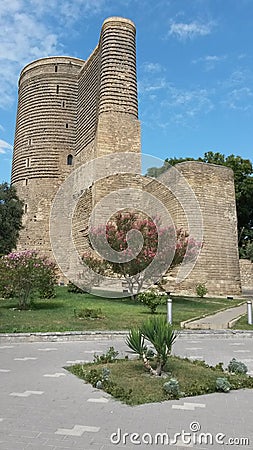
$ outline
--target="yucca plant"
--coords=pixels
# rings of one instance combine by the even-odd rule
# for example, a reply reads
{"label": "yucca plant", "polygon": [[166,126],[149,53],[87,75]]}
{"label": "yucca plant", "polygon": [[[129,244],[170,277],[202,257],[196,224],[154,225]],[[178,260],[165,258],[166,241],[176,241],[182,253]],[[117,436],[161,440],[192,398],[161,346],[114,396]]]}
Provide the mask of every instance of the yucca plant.
{"label": "yucca plant", "polygon": [[[153,375],[160,376],[170,354],[172,346],[177,336],[170,324],[166,322],[166,318],[162,317],[152,317],[146,321],[137,329],[131,329],[125,343],[136,353],[142,357],[145,366]],[[153,369],[148,360],[147,355],[147,348],[144,344],[146,339],[154,348],[156,352],[156,357],[157,365],[156,369]]]}
{"label": "yucca plant", "polygon": [[139,328],[132,328],[129,332],[129,334],[126,339],[126,343],[131,350],[135,353],[142,357],[145,352],[146,354],[147,348],[147,347],[144,342],[144,338]]}

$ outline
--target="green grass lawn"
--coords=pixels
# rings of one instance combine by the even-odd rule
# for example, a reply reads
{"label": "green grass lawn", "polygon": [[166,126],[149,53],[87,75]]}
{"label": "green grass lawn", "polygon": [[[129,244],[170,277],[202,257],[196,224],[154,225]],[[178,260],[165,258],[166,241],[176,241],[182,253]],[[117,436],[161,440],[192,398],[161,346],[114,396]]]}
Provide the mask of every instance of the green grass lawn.
{"label": "green grass lawn", "polygon": [[249,330],[253,331],[253,325],[249,325],[248,322],[247,315],[245,315],[238,321],[237,321],[233,327],[233,329],[238,329]]}
{"label": "green grass lawn", "polygon": [[150,375],[143,367],[143,362],[138,359],[130,360],[125,360],[119,359],[112,363],[102,364],[93,364],[76,365],[66,368],[71,372],[77,376],[85,380],[91,381],[90,374],[91,368],[93,372],[92,378],[94,387],[96,385],[96,381],[95,377],[101,373],[103,367],[110,370],[109,380],[114,384],[110,386],[104,385],[104,390],[108,392],[114,397],[130,405],[135,405],[153,402],[159,402],[173,398],[163,391],[163,384],[172,377],[177,379],[181,393],[179,397],[193,396],[216,392],[216,379],[219,377],[226,378],[231,385],[231,389],[248,388],[253,388],[253,378],[246,375],[237,375],[224,372],[219,366],[215,367],[211,367],[200,361],[193,361],[176,357],[169,357],[168,363],[165,367],[167,377],[155,377]]}
{"label": "green grass lawn", "polygon": [[[125,330],[131,327],[139,324],[148,317],[150,311],[147,307],[128,298],[118,299],[110,299],[98,297],[87,294],[77,294],[69,293],[66,287],[57,287],[55,298],[48,300],[35,299],[34,304],[31,310],[21,311],[17,310],[17,303],[13,300],[0,300],[0,332],[36,332],[74,331],[97,330]],[[200,315],[213,313],[221,309],[237,305],[238,301],[234,300],[220,299],[180,297],[173,296],[173,324],[176,328],[180,328],[180,322]],[[78,319],[77,314],[85,308],[100,308],[102,313],[102,318],[96,319]],[[160,306],[157,311],[158,314],[166,314],[166,306]]]}

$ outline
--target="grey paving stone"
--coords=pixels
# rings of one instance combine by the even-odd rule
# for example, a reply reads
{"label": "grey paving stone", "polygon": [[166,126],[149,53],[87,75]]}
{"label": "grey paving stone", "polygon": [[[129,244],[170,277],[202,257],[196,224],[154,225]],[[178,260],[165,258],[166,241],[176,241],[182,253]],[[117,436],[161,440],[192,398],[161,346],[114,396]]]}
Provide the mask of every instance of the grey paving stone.
{"label": "grey paving stone", "polygon": [[[12,370],[7,374],[0,373],[0,378],[6,380],[0,384],[1,418],[5,418],[0,424],[0,450],[28,449],[41,450],[50,449],[95,450],[123,448],[129,450],[133,448],[147,449],[147,446],[139,446],[111,445],[110,436],[120,426],[124,432],[153,433],[167,431],[174,433],[183,429],[188,430],[191,422],[195,420],[201,424],[201,429],[216,433],[222,431],[228,436],[250,437],[253,449],[253,431],[252,427],[253,411],[253,390],[246,390],[224,394],[215,394],[181,399],[178,403],[173,401],[129,407],[105,395],[108,403],[94,403],[87,400],[103,397],[103,392],[93,388],[63,369],[67,361],[81,360],[86,355],[92,360],[93,348],[105,352],[111,345],[123,355],[127,349],[123,336],[103,341],[96,340],[95,346],[93,340],[64,342],[47,342],[45,348],[57,348],[57,351],[40,351],[38,360],[15,361],[14,358],[34,357],[43,346],[41,342],[29,343],[15,343],[13,348],[1,350],[1,368]],[[210,364],[216,364],[222,360],[226,366],[235,354],[234,350],[240,349],[240,345],[234,346],[230,344],[243,344],[242,350],[248,350],[244,355],[239,353],[237,359],[247,358],[249,370],[253,371],[253,341],[251,337],[213,336],[206,334],[201,337],[192,334],[187,336],[179,337],[174,346],[174,353],[183,356],[192,356],[195,351],[186,349],[201,347],[201,355]],[[97,433],[84,432],[81,436],[56,435],[55,431],[62,428],[71,430],[75,424],[101,427]],[[12,392],[24,393],[28,389],[36,391],[43,391],[44,395],[32,395],[27,398],[8,396]],[[188,403],[188,409],[174,410],[171,405],[183,405]],[[45,374],[55,374],[64,372],[65,377],[44,377]],[[191,404],[201,404],[207,407],[195,407]],[[227,450],[238,447],[224,446]]]}

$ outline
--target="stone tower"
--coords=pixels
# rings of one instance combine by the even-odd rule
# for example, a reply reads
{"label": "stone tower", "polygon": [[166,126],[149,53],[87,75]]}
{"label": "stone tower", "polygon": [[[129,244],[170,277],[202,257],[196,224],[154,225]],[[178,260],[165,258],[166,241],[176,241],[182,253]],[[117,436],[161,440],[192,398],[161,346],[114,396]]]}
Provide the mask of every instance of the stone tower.
{"label": "stone tower", "polygon": [[19,195],[25,202],[24,228],[20,236],[19,247],[40,249],[46,253],[50,252],[49,233],[49,216],[51,203],[56,192],[63,180],[72,169],[73,160],[75,153],[78,76],[84,61],[78,59],[65,57],[52,57],[39,60],[27,65],[21,72],[19,83],[19,96],[12,173],[12,182],[16,187]]}
{"label": "stone tower", "polygon": [[[104,21],[102,28],[99,43],[87,61],[70,57],[52,57],[40,59],[29,64],[22,70],[19,81],[19,95],[11,182],[16,186],[19,197],[25,201],[24,227],[20,234],[19,249],[33,248],[51,256],[51,248],[49,234],[49,219],[52,202],[59,187],[72,170],[92,159],[113,152],[133,152],[140,153],[140,125],[138,119],[135,37],[136,32],[134,24],[128,19],[113,17]],[[96,199],[96,192],[100,190],[99,183],[93,187],[93,198]]]}
{"label": "stone tower", "polygon": [[[87,60],[69,57],[48,57],[28,64],[21,72],[19,83],[19,96],[11,182],[16,186],[19,197],[25,202],[24,227],[20,234],[19,249],[35,249],[53,258],[50,236],[54,239],[60,235],[57,222],[53,232],[50,228],[50,214],[54,198],[66,179],[75,178],[69,193],[73,199],[78,191],[78,201],[71,217],[71,232],[68,236],[74,243],[79,255],[88,248],[87,234],[89,218],[96,205],[111,192],[118,192],[119,198],[125,188],[137,189],[137,201],[149,192],[164,204],[177,227],[188,229],[188,218],[180,201],[165,185],[162,175],[157,181],[140,175],[140,124],[138,118],[135,37],[135,26],[130,20],[113,16],[103,22],[99,43]],[[196,283],[206,283],[210,294],[240,294],[240,282],[233,172],[227,168],[194,162],[177,164],[177,171],[191,188],[197,198],[203,220],[203,231],[204,245],[195,267],[188,278],[180,284],[174,283],[175,277],[170,279],[169,288],[195,292]],[[79,170],[87,163],[114,154],[116,166],[125,157],[130,152],[132,162],[125,170],[116,172],[109,176],[101,165],[97,171],[102,173],[101,178],[90,175],[92,182],[84,191],[77,190]],[[64,219],[63,229],[69,220],[70,202],[64,196],[57,219]],[[185,198],[187,206],[191,208],[192,196],[187,197],[190,191],[186,191]],[[101,218],[108,217],[110,205],[103,209]],[[181,183],[180,178],[175,180],[175,188]],[[60,242],[59,247],[64,247],[64,242]],[[194,216],[194,204],[191,210]]]}

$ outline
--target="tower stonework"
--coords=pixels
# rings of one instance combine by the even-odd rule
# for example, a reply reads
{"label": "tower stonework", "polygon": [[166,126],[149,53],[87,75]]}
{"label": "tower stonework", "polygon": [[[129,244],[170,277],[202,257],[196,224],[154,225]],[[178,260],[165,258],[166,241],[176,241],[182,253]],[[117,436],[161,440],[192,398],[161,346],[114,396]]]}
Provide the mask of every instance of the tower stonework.
{"label": "tower stonework", "polygon": [[[168,286],[172,290],[195,294],[196,284],[204,284],[207,288],[209,294],[229,295],[236,295],[241,293],[241,286],[239,260],[237,228],[236,202],[235,198],[234,177],[232,169],[222,166],[194,161],[188,161],[175,165],[177,170],[185,179],[195,195],[200,207],[202,218],[203,244],[200,254],[192,271],[189,276],[179,284],[175,283],[177,267],[168,278]],[[164,189],[162,183],[160,189],[151,184],[147,188],[154,193],[157,189],[156,196],[164,202],[178,228],[188,229],[187,218],[182,207],[178,201]],[[188,190],[183,198],[194,213],[194,206]],[[163,181],[163,174],[157,180]]]}
{"label": "tower stonework", "polygon": [[[51,247],[49,233],[49,220],[52,203],[56,193],[64,180],[75,168],[95,158],[114,152],[131,152],[140,153],[140,127],[138,116],[135,39],[136,31],[133,22],[124,18],[115,17],[104,20],[98,45],[87,60],[69,57],[48,57],[30,63],[22,70],[19,81],[19,95],[12,172],[12,183],[16,186],[19,196],[25,202],[24,227],[20,234],[18,249],[33,248],[51,256]],[[98,181],[92,188],[92,200],[94,205],[102,187]]]}
{"label": "tower stonework", "polygon": [[[134,152],[134,167],[129,167],[116,175],[105,176],[91,185],[80,196],[73,215],[72,226],[72,238],[80,255],[87,249],[87,236],[89,219],[94,206],[109,193],[122,190],[129,187],[138,190],[136,195],[141,197],[143,192],[150,193],[165,205],[177,228],[188,229],[187,217],[179,201],[163,183],[163,175],[157,180],[141,176],[140,153],[141,149],[140,126],[138,115],[135,38],[136,30],[132,21],[124,18],[112,17],[103,22],[99,43],[87,60],[69,57],[49,57],[40,59],[29,64],[22,70],[19,82],[19,95],[12,172],[12,183],[17,189],[18,195],[24,202],[24,226],[20,233],[18,250],[34,249],[53,258],[49,226],[51,209],[56,193],[70,174],[84,164],[98,158],[117,153]],[[203,219],[203,233],[204,243],[199,259],[189,277],[178,285],[174,282],[176,274],[174,270],[167,289],[195,292],[196,283],[206,283],[210,294],[239,294],[241,289],[237,240],[236,212],[233,173],[227,168],[204,163],[189,162],[178,164],[176,167],[193,191],[199,203]],[[68,204],[65,200],[62,217],[67,217]],[[107,206],[104,211],[106,218],[109,210]]]}
{"label": "tower stonework", "polygon": [[25,201],[24,227],[20,234],[19,249],[31,248],[43,251],[48,254],[51,250],[49,235],[49,217],[52,201],[61,183],[73,168],[73,160],[75,153],[77,96],[78,86],[78,74],[85,61],[74,58],[64,57],[52,57],[39,60],[27,65],[21,73],[19,83],[19,95],[12,172],[12,183],[16,186],[19,196]]}

